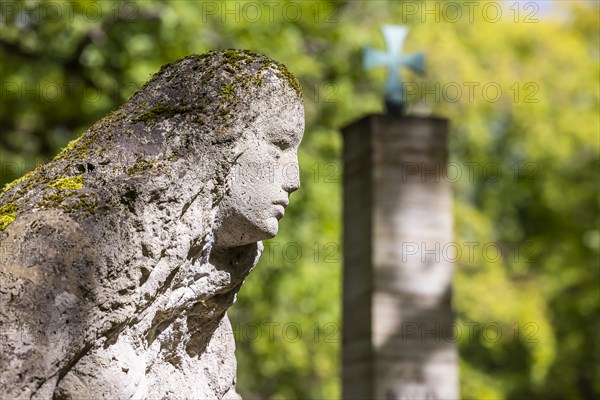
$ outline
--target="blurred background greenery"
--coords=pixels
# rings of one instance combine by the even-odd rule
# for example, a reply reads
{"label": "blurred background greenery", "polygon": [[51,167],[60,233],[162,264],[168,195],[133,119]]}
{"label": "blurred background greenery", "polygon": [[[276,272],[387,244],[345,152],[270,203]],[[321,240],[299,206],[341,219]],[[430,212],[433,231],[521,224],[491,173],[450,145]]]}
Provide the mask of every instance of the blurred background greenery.
{"label": "blurred background greenery", "polygon": [[[180,1],[78,2],[0,2],[0,186],[50,159],[63,146],[124,101],[162,65],[192,53],[222,48],[244,48],[263,53],[287,65],[303,85],[306,114],[306,134],[299,153],[303,186],[294,196],[277,237],[268,242],[260,263],[248,279],[230,313],[238,345],[239,392],[245,397],[275,399],[339,398],[341,279],[341,127],[365,114],[382,111],[381,91],[386,71],[363,72],[359,49],[366,45],[384,48],[378,27],[386,23],[407,24],[411,29],[405,50],[427,52],[427,77],[406,76],[411,85],[409,102],[413,111],[436,113],[451,118],[451,156],[462,177],[454,178],[456,242],[461,243],[464,256],[456,264],[453,304],[460,324],[474,329],[458,334],[462,398],[495,399],[599,398],[600,394],[600,298],[598,202],[599,166],[600,36],[598,2],[572,2],[300,1],[244,2]],[[481,250],[486,242],[502,249],[502,256]],[[501,336],[496,339],[485,327],[500,327]]]}

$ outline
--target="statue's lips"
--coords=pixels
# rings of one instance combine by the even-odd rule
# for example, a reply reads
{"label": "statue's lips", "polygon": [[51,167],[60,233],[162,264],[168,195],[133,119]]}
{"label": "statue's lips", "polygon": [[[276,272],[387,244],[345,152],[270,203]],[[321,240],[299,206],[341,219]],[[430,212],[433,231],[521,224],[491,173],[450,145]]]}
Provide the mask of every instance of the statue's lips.
{"label": "statue's lips", "polygon": [[276,215],[275,215],[277,219],[281,219],[283,216],[285,212],[285,207],[279,204],[276,204],[275,207],[276,211]]}
{"label": "statue's lips", "polygon": [[289,201],[287,200],[280,200],[282,201],[277,201],[273,203],[275,205],[276,213],[276,217],[277,219],[281,219],[283,216],[285,212],[285,208],[287,207]]}

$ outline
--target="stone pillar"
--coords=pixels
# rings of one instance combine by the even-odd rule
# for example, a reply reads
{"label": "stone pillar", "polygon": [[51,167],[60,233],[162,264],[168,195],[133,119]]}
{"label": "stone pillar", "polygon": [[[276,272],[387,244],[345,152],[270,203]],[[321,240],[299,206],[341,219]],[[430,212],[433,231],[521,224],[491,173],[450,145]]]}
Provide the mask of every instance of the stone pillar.
{"label": "stone pillar", "polygon": [[424,118],[409,116],[369,115],[342,130],[344,138],[344,213],[343,344],[342,388],[344,399],[458,399],[458,360],[453,328],[453,313],[451,307],[451,287],[455,246],[451,244],[453,227],[451,186],[444,173],[447,162],[447,120],[433,117]]}

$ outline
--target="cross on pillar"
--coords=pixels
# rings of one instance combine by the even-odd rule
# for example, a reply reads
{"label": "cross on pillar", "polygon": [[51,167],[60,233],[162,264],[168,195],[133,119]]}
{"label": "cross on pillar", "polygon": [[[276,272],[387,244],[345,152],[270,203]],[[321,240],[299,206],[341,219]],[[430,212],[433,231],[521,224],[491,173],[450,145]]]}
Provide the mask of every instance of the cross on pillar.
{"label": "cross on pillar", "polygon": [[404,56],[401,52],[405,39],[408,33],[408,28],[404,26],[390,25],[383,25],[382,32],[387,49],[386,53],[369,47],[364,48],[363,55],[363,65],[366,70],[379,66],[386,66],[388,69],[388,75],[385,87],[385,100],[387,109],[390,114],[401,114],[404,110],[405,90],[401,79],[400,68],[407,67],[412,70],[421,75],[425,73],[424,56],[423,52]]}

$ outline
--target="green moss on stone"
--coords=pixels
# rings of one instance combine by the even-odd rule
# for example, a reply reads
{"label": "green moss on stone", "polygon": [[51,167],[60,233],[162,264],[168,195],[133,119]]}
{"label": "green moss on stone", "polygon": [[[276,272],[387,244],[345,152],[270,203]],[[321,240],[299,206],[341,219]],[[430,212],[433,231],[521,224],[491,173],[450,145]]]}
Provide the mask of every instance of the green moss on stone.
{"label": "green moss on stone", "polygon": [[280,64],[280,72],[279,72],[275,75],[287,81],[288,83],[300,98],[302,98],[302,89],[300,85],[296,79],[283,64]]}
{"label": "green moss on stone", "polygon": [[259,55],[253,52],[246,50],[229,49],[222,51],[223,59],[226,63],[231,64],[237,67],[240,62],[245,61],[252,61],[252,56],[257,56]]}
{"label": "green moss on stone", "polygon": [[58,160],[62,158],[75,158],[84,159],[88,157],[88,152],[89,146],[93,143],[96,138],[97,134],[97,129],[90,130],[87,139],[86,136],[86,132],[79,137],[70,142],[53,160],[54,161]]}
{"label": "green moss on stone", "polygon": [[61,205],[64,200],[68,195],[61,194],[57,193],[54,193],[46,195],[43,198],[44,201],[40,202],[39,206],[45,207],[48,208],[55,208]]}
{"label": "green moss on stone", "polygon": [[221,86],[220,91],[221,96],[227,101],[233,100],[234,88],[232,84],[228,84],[226,85]]}
{"label": "green moss on stone", "polygon": [[[126,113],[120,110],[115,110],[96,123],[93,127],[76,139],[70,142],[53,160],[53,161],[65,158],[70,159],[75,158],[84,159],[88,157],[90,148],[97,139],[99,132],[103,129],[116,124],[128,117]],[[101,154],[107,149],[103,147],[99,151]]]}
{"label": "green moss on stone", "polygon": [[16,214],[14,213],[10,213],[12,214],[1,214],[0,217],[0,231],[4,231],[14,220],[16,218]]}
{"label": "green moss on stone", "polygon": [[79,202],[78,207],[73,207],[74,209],[76,208],[83,209],[87,211],[91,214],[95,214],[95,208],[97,205],[97,200],[93,198],[90,196],[85,195],[81,195],[80,197],[79,195]]}
{"label": "green moss on stone", "polygon": [[27,172],[24,176],[23,176],[11,182],[6,184],[0,194],[1,195],[8,191],[9,190],[13,187],[20,183],[28,180],[34,175],[36,171],[35,170]]}
{"label": "green moss on stone", "polygon": [[[239,70],[241,69],[240,63],[245,62],[252,62],[258,58],[263,58],[263,56],[248,50],[236,50],[230,49],[222,52],[223,62]],[[276,72],[276,76],[287,82],[289,86],[293,89],[300,98],[302,97],[302,89],[298,81],[283,63],[274,62],[279,72]],[[258,86],[262,86],[264,79],[262,72],[273,64],[265,59],[256,73],[256,77],[252,81]],[[241,82],[245,85],[248,82]]]}
{"label": "green moss on stone", "polygon": [[60,191],[55,193],[51,193],[44,196],[42,201],[38,204],[39,207],[56,209],[57,208],[62,208],[65,212],[69,212],[83,210],[88,212],[91,214],[95,213],[95,208],[97,204],[97,200],[92,195],[84,193],[78,194],[74,191]]}
{"label": "green moss on stone", "polygon": [[76,177],[67,177],[56,180],[49,185],[50,188],[64,189],[77,190],[83,188],[83,177],[84,176],[80,175]]}
{"label": "green moss on stone", "polygon": [[0,231],[4,231],[15,219],[17,215],[16,216],[16,211],[17,211],[16,207],[11,204],[4,206],[0,207]]}
{"label": "green moss on stone", "polygon": [[[300,84],[283,64],[273,61],[262,55],[246,50],[229,49],[213,51],[199,55],[191,55],[183,59],[162,66],[158,73],[154,74],[151,79],[137,92],[142,92],[151,82],[155,81],[160,77],[168,82],[179,74],[178,69],[172,70],[168,68],[185,60],[192,60],[192,70],[215,75],[221,68],[230,73],[233,81],[222,86],[218,92],[224,102],[233,101],[236,88],[241,88],[245,91],[260,87],[264,84],[265,74],[269,70],[291,87],[301,99],[302,91]],[[133,123],[158,121],[163,120],[191,110],[197,107],[192,107],[161,105],[155,105],[145,111],[135,110],[140,113],[130,121]],[[213,59],[214,55],[219,53],[221,62],[216,64],[206,63],[205,59]],[[148,108],[146,103],[143,108]]]}
{"label": "green moss on stone", "polygon": [[152,108],[141,114],[131,120],[132,123],[143,122],[148,122],[159,119],[164,120],[172,117],[178,114],[183,114],[192,111],[202,111],[203,109],[202,105],[184,106],[175,106],[157,105],[152,107]]}
{"label": "green moss on stone", "polygon": [[105,121],[108,125],[112,125],[113,124],[121,121],[127,117],[126,113],[120,110],[114,110],[108,115],[100,121]]}
{"label": "green moss on stone", "polygon": [[0,207],[0,231],[3,231],[13,222],[17,215],[18,207],[10,203]]}
{"label": "green moss on stone", "polygon": [[190,120],[191,122],[199,125],[202,126],[206,124],[205,120],[200,116],[196,116],[198,117],[195,117]]}
{"label": "green moss on stone", "polygon": [[184,113],[187,109],[186,107],[176,106],[156,105],[149,110],[143,113],[132,119],[131,123],[146,122],[151,120],[160,119],[166,119],[178,114]]}
{"label": "green moss on stone", "polygon": [[148,170],[149,169],[153,168],[155,163],[141,159],[140,159],[136,161],[136,162],[132,167],[127,170],[127,173],[130,175],[138,173],[141,173]]}
{"label": "green moss on stone", "polygon": [[54,160],[67,156],[75,147],[78,142],[82,139],[84,135],[82,135],[77,138],[69,142],[67,146],[61,150],[61,151],[54,159]]}

